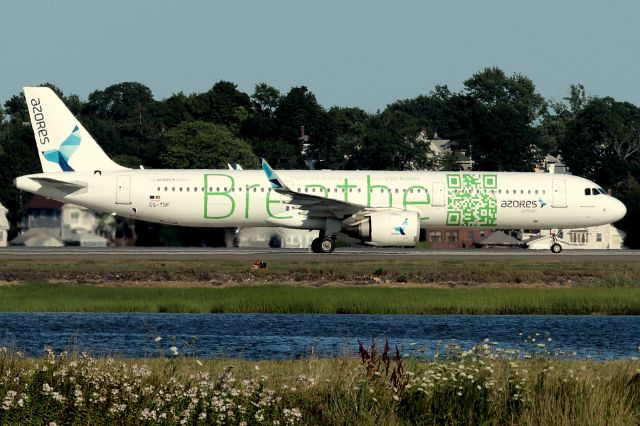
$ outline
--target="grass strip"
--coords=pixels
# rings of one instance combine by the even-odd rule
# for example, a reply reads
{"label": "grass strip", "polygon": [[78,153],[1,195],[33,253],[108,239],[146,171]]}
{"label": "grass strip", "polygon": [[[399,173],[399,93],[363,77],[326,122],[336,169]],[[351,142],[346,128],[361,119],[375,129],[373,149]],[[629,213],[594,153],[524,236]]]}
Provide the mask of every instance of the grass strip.
{"label": "grass strip", "polygon": [[524,259],[498,260],[474,259],[452,260],[420,259],[394,260],[348,260],[329,258],[320,258],[309,261],[293,260],[274,260],[268,262],[268,270],[250,271],[252,261],[232,260],[187,260],[181,261],[119,260],[0,260],[0,282],[44,282],[63,281],[77,283],[157,282],[175,281],[188,282],[245,283],[323,283],[332,282],[355,283],[438,283],[455,286],[464,286],[538,284],[563,286],[612,287],[640,287],[640,260],[586,261],[568,259],[554,260],[542,259],[538,260]]}
{"label": "grass strip", "polygon": [[630,288],[440,288],[415,287],[407,288],[366,286],[319,287],[276,285],[209,287],[100,286],[59,284],[23,284],[0,286],[0,311],[9,312],[161,312],[184,313],[328,313],[351,314],[511,314],[640,315],[640,289]]}

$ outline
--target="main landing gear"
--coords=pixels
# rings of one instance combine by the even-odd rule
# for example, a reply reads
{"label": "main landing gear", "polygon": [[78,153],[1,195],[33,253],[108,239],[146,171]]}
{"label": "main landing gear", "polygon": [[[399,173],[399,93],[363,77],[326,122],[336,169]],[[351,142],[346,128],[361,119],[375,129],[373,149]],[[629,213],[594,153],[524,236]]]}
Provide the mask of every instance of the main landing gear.
{"label": "main landing gear", "polygon": [[314,253],[330,253],[334,251],[336,244],[335,236],[320,236],[312,241],[311,248]]}

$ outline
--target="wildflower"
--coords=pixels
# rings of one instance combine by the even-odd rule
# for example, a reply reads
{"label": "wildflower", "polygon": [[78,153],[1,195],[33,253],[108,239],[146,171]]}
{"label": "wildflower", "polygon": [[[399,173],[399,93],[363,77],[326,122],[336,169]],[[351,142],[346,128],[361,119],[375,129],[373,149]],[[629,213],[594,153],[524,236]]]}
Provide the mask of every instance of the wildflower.
{"label": "wildflower", "polygon": [[154,341],[156,342],[160,342],[162,339],[162,337],[158,336],[156,337],[155,337]]}
{"label": "wildflower", "polygon": [[178,348],[176,346],[172,346],[169,348],[172,355],[177,356],[178,354]]}
{"label": "wildflower", "polygon": [[199,366],[203,366],[203,364],[200,360],[196,360],[197,365]]}

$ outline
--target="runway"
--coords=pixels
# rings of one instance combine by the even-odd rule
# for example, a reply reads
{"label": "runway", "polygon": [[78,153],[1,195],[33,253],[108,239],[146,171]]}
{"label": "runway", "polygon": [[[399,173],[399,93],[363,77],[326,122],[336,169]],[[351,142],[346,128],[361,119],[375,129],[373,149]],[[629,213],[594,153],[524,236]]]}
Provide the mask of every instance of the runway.
{"label": "runway", "polygon": [[492,260],[511,259],[578,260],[627,260],[640,261],[640,250],[565,250],[558,255],[546,250],[537,251],[522,249],[471,249],[449,250],[370,248],[340,248],[329,254],[315,254],[306,249],[233,248],[157,247],[113,247],[101,248],[69,247],[53,248],[9,247],[0,249],[0,259],[25,260],[64,259],[71,260],[75,259],[98,260],[114,259],[125,260],[205,260],[209,259],[250,260],[303,260],[307,261],[362,260],[439,259],[445,260],[482,259]]}

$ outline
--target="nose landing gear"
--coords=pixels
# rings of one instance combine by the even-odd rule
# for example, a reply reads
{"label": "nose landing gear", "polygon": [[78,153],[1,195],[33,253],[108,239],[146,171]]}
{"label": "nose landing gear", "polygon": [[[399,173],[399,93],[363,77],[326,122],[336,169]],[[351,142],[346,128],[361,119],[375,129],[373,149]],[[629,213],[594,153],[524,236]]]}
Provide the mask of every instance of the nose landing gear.
{"label": "nose landing gear", "polygon": [[557,254],[561,252],[562,251],[562,247],[557,241],[557,235],[556,233],[552,233],[552,239],[553,243],[550,248],[552,252],[552,253]]}

